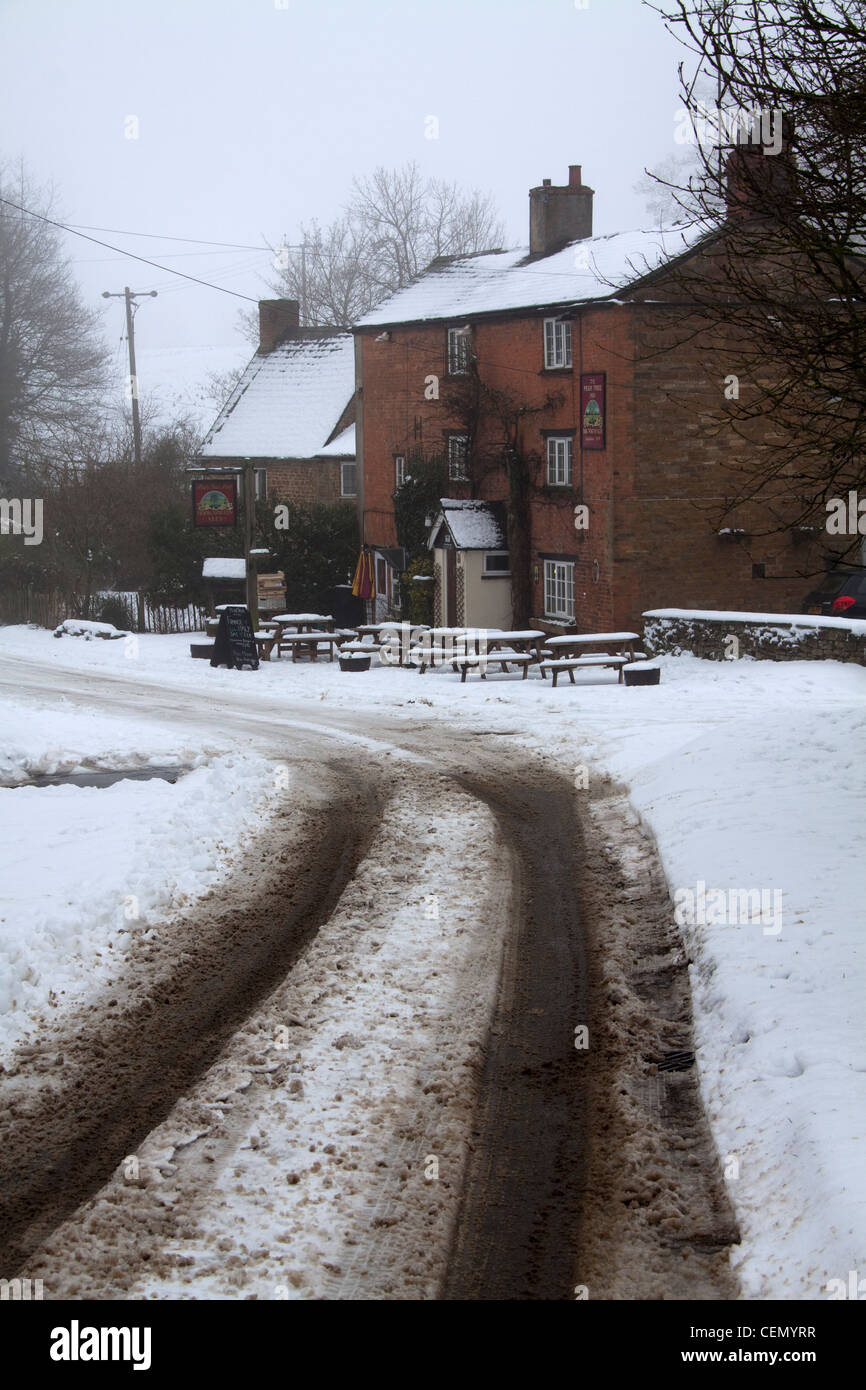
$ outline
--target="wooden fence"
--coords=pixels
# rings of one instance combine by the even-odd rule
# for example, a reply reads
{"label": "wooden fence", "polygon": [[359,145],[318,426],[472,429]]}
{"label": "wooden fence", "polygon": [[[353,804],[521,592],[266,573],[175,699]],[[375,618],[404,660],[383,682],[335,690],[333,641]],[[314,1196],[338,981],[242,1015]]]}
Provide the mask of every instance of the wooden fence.
{"label": "wooden fence", "polygon": [[29,623],[52,629],[68,617],[98,619],[105,604],[112,601],[122,605],[125,612],[122,620],[111,617],[116,626],[142,633],[170,634],[204,632],[207,609],[192,603],[180,606],[153,603],[141,593],[130,591],[115,593],[105,592],[93,597],[88,605],[57,592],[37,592],[28,587],[23,587],[0,589],[0,626]]}

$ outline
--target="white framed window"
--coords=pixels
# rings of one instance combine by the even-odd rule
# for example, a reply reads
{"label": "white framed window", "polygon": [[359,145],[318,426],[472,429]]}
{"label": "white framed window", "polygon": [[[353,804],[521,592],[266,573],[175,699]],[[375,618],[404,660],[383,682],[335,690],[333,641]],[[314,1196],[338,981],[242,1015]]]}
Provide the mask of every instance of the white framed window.
{"label": "white framed window", "polygon": [[574,620],[574,562],[545,560],[544,565],[545,613],[546,617]]}
{"label": "white framed window", "polygon": [[507,550],[497,552],[485,552],[483,560],[483,574],[488,577],[510,575],[510,558]]}
{"label": "white framed window", "polygon": [[407,476],[406,471],[406,461],[404,455],[394,455],[395,469],[395,484],[396,488],[401,487],[406,480]]}
{"label": "white framed window", "polygon": [[267,501],[267,469],[254,469],[254,479],[255,501]]}
{"label": "white framed window", "polygon": [[469,370],[470,358],[470,330],[467,326],[448,329],[447,342],[448,374],[453,375],[464,374]]}
{"label": "white framed window", "polygon": [[573,439],[570,435],[561,437],[547,436],[547,483],[554,486],[571,485],[572,481]]}
{"label": "white framed window", "polygon": [[345,497],[354,497],[356,494],[356,476],[357,466],[355,462],[341,462],[341,495]]}
{"label": "white framed window", "polygon": [[448,457],[449,479],[454,480],[467,480],[469,476],[468,467],[468,436],[455,434],[448,437]]}
{"label": "white framed window", "polygon": [[572,366],[572,326],[570,321],[562,322],[555,318],[545,318],[544,323],[544,368],[566,368]]}

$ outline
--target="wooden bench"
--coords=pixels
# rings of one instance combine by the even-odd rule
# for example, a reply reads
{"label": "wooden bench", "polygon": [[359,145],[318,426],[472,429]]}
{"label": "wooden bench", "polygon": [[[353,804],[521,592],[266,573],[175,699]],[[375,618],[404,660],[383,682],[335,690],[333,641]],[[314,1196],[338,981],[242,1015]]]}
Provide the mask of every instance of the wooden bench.
{"label": "wooden bench", "polygon": [[545,660],[538,664],[544,679],[550,670],[554,689],[556,688],[558,675],[567,671],[571,684],[575,684],[573,672],[577,669],[582,669],[590,667],[599,668],[607,667],[618,670],[618,683],[623,683],[622,669],[630,659],[626,656],[597,654],[580,657]]}
{"label": "wooden bench", "polygon": [[420,674],[424,674],[429,665],[450,665],[453,670],[461,672],[461,683],[465,683],[468,670],[473,667],[479,667],[481,679],[486,679],[486,668],[492,664],[498,664],[501,670],[507,673],[509,664],[523,667],[523,679],[527,678],[529,666],[535,662],[534,654],[518,652],[505,649],[480,653],[473,651],[463,651],[459,649],[417,647],[410,652],[410,661],[420,667]]}
{"label": "wooden bench", "polygon": [[278,637],[277,646],[279,654],[291,650],[293,662],[298,660],[298,652],[306,649],[311,661],[316,661],[319,647],[327,645],[329,653],[329,661],[333,661],[333,649],[337,639],[332,633],[312,631],[303,633],[290,633],[284,632]]}

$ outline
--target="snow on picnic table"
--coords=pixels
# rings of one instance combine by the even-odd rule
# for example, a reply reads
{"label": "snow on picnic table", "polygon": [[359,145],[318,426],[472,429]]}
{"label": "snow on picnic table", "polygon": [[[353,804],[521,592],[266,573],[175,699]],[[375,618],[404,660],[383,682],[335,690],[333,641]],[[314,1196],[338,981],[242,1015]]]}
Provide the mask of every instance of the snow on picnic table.
{"label": "snow on picnic table", "polygon": [[[0,652],[42,662],[211,694],[291,717],[299,704],[384,713],[409,723],[438,719],[471,730],[498,730],[551,758],[561,772],[609,773],[628,787],[632,804],[656,838],[673,899],[716,904],[679,925],[692,965],[697,1057],[703,1096],[744,1238],[733,1257],[746,1298],[827,1298],[827,1283],[862,1267],[866,1248],[866,1045],[863,1024],[866,972],[862,884],[866,790],[864,786],[866,672],[859,665],[830,662],[705,662],[689,656],[660,657],[661,686],[630,688],[589,669],[555,692],[533,673],[524,683],[519,673],[461,684],[450,669],[416,672],[384,665],[353,676],[332,665],[271,662],[254,672],[215,671],[189,659],[187,638],[142,636],[136,661],[125,661],[117,643],[54,644],[48,633],[22,628],[0,629]],[[730,905],[757,893],[774,909],[742,922]]]}

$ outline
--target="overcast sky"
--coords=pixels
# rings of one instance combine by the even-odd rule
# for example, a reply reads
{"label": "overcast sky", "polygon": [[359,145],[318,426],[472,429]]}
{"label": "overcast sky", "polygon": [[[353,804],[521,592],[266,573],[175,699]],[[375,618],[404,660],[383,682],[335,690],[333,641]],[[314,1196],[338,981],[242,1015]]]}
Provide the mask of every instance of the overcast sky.
{"label": "overcast sky", "polygon": [[[354,176],[415,159],[425,172],[494,194],[513,246],[528,241],[528,189],[546,177],[564,184],[569,163],[582,164],[584,180],[595,189],[595,231],[610,232],[646,222],[643,200],[632,188],[643,172],[676,153],[677,63],[685,54],[654,12],[635,0],[515,0],[147,0],[0,0],[2,160],[23,159],[35,180],[55,184],[62,221],[118,231],[91,234],[257,299],[268,295],[271,253],[188,245],[167,237],[189,237],[254,246],[297,238],[300,222],[337,216]],[[194,365],[199,348],[208,368],[229,355],[248,356],[235,316],[242,300],[176,279],[71,236],[64,237],[88,302],[101,305],[101,290],[157,289],[160,297],[143,305],[135,323],[142,375],[151,353]],[[106,330],[121,360],[122,303],[106,300]],[[438,117],[438,139],[424,138],[430,115]]]}

